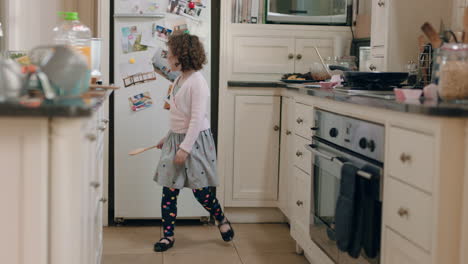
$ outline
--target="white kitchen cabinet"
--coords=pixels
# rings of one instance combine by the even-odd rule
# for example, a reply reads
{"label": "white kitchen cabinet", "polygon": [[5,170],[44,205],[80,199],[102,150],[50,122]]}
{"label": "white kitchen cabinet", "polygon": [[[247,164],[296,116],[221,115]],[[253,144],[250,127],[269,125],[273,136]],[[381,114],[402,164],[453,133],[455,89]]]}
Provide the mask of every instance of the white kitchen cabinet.
{"label": "white kitchen cabinet", "polygon": [[278,201],[278,195],[279,142],[280,132],[280,97],[276,96],[235,96],[234,147],[232,199],[235,201],[250,201],[254,202],[261,201]]}
{"label": "white kitchen cabinet", "polygon": [[281,118],[280,160],[279,183],[279,207],[288,218],[291,218],[291,208],[290,203],[293,186],[292,182],[293,176],[292,177],[293,169],[293,143],[294,145],[293,134],[294,100],[288,97],[282,97]]}
{"label": "white kitchen cabinet", "polygon": [[390,229],[387,228],[384,230],[385,234],[385,248],[383,249],[384,255],[382,262],[386,264],[426,264],[431,263],[429,254],[428,254],[408,241],[404,238],[394,232]]}
{"label": "white kitchen cabinet", "polygon": [[312,63],[319,63],[320,59],[315,49],[316,46],[320,53],[320,54],[324,59],[328,57],[334,57],[334,38],[314,38],[312,39],[298,38],[295,41],[295,63],[294,72],[299,73],[305,73],[310,71],[310,67]]}
{"label": "white kitchen cabinet", "polygon": [[0,255],[0,263],[21,264],[35,263],[44,264],[60,264],[64,263],[77,264],[101,264],[102,238],[102,191],[104,166],[103,161],[104,148],[102,135],[105,129],[103,108],[98,106],[91,116],[63,118],[54,117],[20,118],[0,118],[0,164],[3,183],[0,188],[0,195],[6,217],[2,217],[0,224],[6,230],[0,230],[4,235],[0,236],[0,245],[4,250]]}

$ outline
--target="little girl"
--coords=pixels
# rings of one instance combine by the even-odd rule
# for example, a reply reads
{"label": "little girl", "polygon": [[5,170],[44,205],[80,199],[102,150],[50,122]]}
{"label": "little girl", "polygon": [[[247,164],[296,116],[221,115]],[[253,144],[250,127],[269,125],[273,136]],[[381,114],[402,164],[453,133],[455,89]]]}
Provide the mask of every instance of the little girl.
{"label": "little girl", "polygon": [[168,62],[172,71],[180,71],[181,75],[175,80],[169,99],[170,105],[170,130],[167,136],[158,143],[158,148],[162,150],[161,156],[154,179],[158,183],[163,186],[163,192],[161,205],[164,236],[153,246],[156,252],[166,251],[174,245],[174,230],[177,213],[177,200],[180,189],[185,188],[191,188],[195,197],[210,214],[217,220],[223,241],[231,241],[235,234],[230,223],[226,218],[217,199],[209,187],[218,185],[218,181],[216,173],[216,153],[215,146],[207,116],[207,108],[210,91],[206,81],[200,71],[206,62],[205,52],[202,44],[197,36],[186,34],[174,34],[168,40]]}

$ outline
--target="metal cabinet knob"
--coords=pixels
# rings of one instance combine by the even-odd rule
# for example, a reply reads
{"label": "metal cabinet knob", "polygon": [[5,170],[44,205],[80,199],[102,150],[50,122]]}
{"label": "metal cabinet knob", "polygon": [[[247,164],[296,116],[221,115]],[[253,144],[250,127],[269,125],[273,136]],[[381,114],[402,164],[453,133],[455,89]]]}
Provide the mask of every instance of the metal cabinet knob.
{"label": "metal cabinet knob", "polygon": [[292,132],[288,130],[286,131],[286,135],[291,135]]}
{"label": "metal cabinet knob", "polygon": [[303,204],[303,202],[299,200],[296,202],[297,206],[302,206]]}
{"label": "metal cabinet knob", "polygon": [[101,120],[104,124],[105,124],[109,123],[109,119],[105,118]]}
{"label": "metal cabinet knob", "polygon": [[105,203],[109,200],[105,198],[101,198],[99,201],[103,203]]}
{"label": "metal cabinet knob", "polygon": [[398,211],[398,215],[401,217],[405,217],[406,215],[406,218],[409,214],[409,210],[404,208],[400,207]]}
{"label": "metal cabinet knob", "polygon": [[303,119],[299,117],[300,118],[297,118],[296,122],[299,124],[303,123]]}
{"label": "metal cabinet knob", "polygon": [[373,64],[372,63],[369,67],[370,70],[373,71],[377,70],[377,67]]}
{"label": "metal cabinet knob", "polygon": [[411,156],[409,154],[403,153],[400,155],[400,159],[402,163],[410,162],[411,160]]}
{"label": "metal cabinet knob", "polygon": [[378,5],[380,7],[381,7],[385,6],[385,2],[381,0],[379,0]]}
{"label": "metal cabinet knob", "polygon": [[277,125],[274,126],[274,131],[279,131],[280,129],[281,128]]}
{"label": "metal cabinet knob", "polygon": [[304,154],[300,151],[297,151],[296,154],[297,157],[300,157]]}
{"label": "metal cabinet knob", "polygon": [[92,182],[91,181],[90,186],[94,188],[98,188],[102,185],[98,182]]}
{"label": "metal cabinet knob", "polygon": [[98,137],[94,134],[87,134],[86,137],[89,141],[95,141],[97,138]]}
{"label": "metal cabinet knob", "polygon": [[107,129],[107,125],[101,125],[103,126],[100,126],[97,128],[101,131],[105,131]]}
{"label": "metal cabinet knob", "polygon": [[302,58],[302,55],[300,54],[299,54],[295,57],[299,60],[303,59]]}
{"label": "metal cabinet knob", "polygon": [[294,54],[290,53],[288,56],[288,59],[293,59],[294,58]]}

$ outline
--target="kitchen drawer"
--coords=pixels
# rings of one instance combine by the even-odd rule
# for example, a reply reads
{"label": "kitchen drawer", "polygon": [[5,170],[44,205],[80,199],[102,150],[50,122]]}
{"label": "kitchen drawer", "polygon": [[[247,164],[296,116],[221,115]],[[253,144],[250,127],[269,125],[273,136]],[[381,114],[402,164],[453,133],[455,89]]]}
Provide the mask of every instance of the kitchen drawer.
{"label": "kitchen drawer", "polygon": [[294,165],[296,166],[305,172],[309,175],[311,174],[311,167],[312,159],[311,161],[312,156],[311,152],[305,148],[306,143],[307,144],[311,144],[311,139],[307,140],[301,137],[296,135],[295,137],[294,135],[294,149],[293,153],[294,157]]}
{"label": "kitchen drawer", "polygon": [[292,201],[291,201],[293,209],[293,222],[295,226],[297,231],[301,234],[309,234],[309,229],[310,221],[309,223],[310,209],[311,176],[305,173],[301,170],[295,167],[294,169]]}
{"label": "kitchen drawer", "polygon": [[313,107],[299,103],[296,103],[295,107],[296,109],[296,113],[294,121],[295,125],[295,132],[296,134],[308,139],[311,139],[312,135],[312,132],[311,127],[312,129],[314,123],[313,116]]}
{"label": "kitchen drawer", "polygon": [[386,227],[384,237],[383,264],[427,264],[431,263],[430,255],[414,245],[404,238],[387,228]]}
{"label": "kitchen drawer", "polygon": [[431,241],[432,209],[432,196],[425,193],[392,178],[388,177],[385,182],[384,199],[384,218],[387,225],[419,246],[429,251],[431,247]]}
{"label": "kitchen drawer", "polygon": [[390,127],[388,144],[389,152],[388,163],[389,161],[388,171],[390,175],[403,181],[429,192],[432,191],[434,172],[434,163],[436,162],[434,158],[435,148],[434,138],[428,135],[423,134],[394,127]]}

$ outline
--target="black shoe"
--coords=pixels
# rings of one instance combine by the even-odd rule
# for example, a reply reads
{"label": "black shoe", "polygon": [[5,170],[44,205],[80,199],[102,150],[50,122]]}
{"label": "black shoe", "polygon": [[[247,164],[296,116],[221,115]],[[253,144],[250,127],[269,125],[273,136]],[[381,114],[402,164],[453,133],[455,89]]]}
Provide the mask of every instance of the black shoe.
{"label": "black shoe", "polygon": [[[155,243],[154,246],[154,251],[157,252],[161,252],[166,251],[172,247],[173,247],[175,240],[172,240],[167,237],[164,237],[160,239],[159,242]],[[170,241],[169,242],[169,244],[161,242],[164,240]]]}
{"label": "black shoe", "polygon": [[224,221],[219,224],[218,223],[218,228],[225,224],[228,224],[230,228],[231,229],[226,232],[222,233],[220,229],[220,231],[222,238],[225,242],[228,242],[233,240],[234,236],[234,231],[232,227],[230,222],[227,220],[225,221]]}

